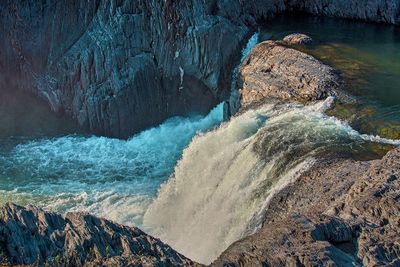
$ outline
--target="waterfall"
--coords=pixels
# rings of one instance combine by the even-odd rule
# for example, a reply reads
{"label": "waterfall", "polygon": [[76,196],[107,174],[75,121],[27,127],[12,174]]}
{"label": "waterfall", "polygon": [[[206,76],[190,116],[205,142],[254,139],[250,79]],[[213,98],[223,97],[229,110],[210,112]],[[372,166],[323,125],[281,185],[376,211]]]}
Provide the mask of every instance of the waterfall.
{"label": "waterfall", "polygon": [[21,143],[7,151],[0,151],[0,203],[11,201],[21,204],[34,204],[49,210],[64,213],[70,211],[84,211],[129,225],[141,225],[142,218],[147,206],[155,195],[161,183],[165,181],[171,174],[184,149],[190,142],[193,136],[214,127],[223,121],[223,107],[221,103],[206,116],[196,116],[188,118],[179,117],[171,118],[158,126],[144,131],[128,140],[122,140],[92,136],[67,136],[50,139],[46,138]]}
{"label": "waterfall", "polygon": [[197,135],[184,151],[182,159],[178,163],[172,176],[160,189],[157,197],[149,207],[144,217],[144,225],[148,231],[190,258],[207,265],[232,243],[260,226],[262,211],[273,194],[300,175],[305,170],[311,166],[316,156],[320,153],[335,150],[346,151],[371,139],[375,139],[387,143],[400,145],[400,141],[380,139],[376,137],[361,135],[344,122],[324,114],[335,99],[331,97],[324,101],[308,106],[293,103],[289,104],[269,103],[255,110],[250,110],[234,117],[213,131]]}
{"label": "waterfall", "polygon": [[[226,103],[221,103],[206,116],[176,117],[169,119],[157,127],[146,130],[127,140],[121,140],[102,137],[76,135],[53,138],[10,140],[0,151],[0,203],[11,201],[24,205],[33,203],[45,209],[62,213],[73,211],[84,211],[128,225],[141,226],[143,216],[150,202],[155,196],[160,185],[171,175],[177,162],[181,158],[183,149],[187,146],[195,135],[207,131],[220,124],[224,118],[224,111],[227,107]],[[254,34],[241,54],[243,58],[247,55],[258,39],[258,34]]]}
{"label": "waterfall", "polygon": [[238,82],[239,70],[242,63],[246,58],[249,54],[252,49],[259,41],[259,32],[255,32],[248,41],[246,45],[243,49],[241,53],[241,57],[240,64],[233,70],[232,75],[231,90],[231,94],[228,101],[229,109],[229,113],[227,117],[234,114],[239,110],[240,106],[240,102],[238,90]]}

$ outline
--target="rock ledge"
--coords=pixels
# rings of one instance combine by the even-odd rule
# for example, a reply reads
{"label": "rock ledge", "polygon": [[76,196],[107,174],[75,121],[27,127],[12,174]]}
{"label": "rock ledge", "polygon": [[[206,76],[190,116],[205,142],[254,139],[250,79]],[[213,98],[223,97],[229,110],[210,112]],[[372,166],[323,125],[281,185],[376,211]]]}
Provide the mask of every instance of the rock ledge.
{"label": "rock ledge", "polygon": [[60,215],[44,211],[34,207],[21,207],[10,203],[0,207],[0,265],[6,265],[89,266],[194,266],[195,264],[159,240],[148,235],[137,228],[124,226],[83,213],[68,213],[64,218]]}

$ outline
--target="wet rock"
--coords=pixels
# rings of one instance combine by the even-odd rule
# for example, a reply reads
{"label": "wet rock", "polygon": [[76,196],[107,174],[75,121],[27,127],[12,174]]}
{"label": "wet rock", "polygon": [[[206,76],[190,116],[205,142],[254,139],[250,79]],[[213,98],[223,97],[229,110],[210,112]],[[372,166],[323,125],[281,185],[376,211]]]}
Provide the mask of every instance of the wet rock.
{"label": "wet rock", "polygon": [[312,38],[307,35],[299,33],[293,33],[295,34],[291,34],[284,37],[283,40],[286,43],[292,45],[309,45],[313,43],[313,42]]}
{"label": "wet rock", "polygon": [[309,55],[285,46],[279,42],[273,41],[266,41],[255,46],[240,68],[240,78],[241,82],[240,94],[241,102],[243,106],[260,101],[266,98],[276,98],[286,100],[292,100],[311,101],[323,99],[330,95],[334,94],[334,91],[338,90],[342,82],[340,76],[335,70]]}
{"label": "wet rock", "polygon": [[159,240],[146,234],[137,228],[124,226],[83,213],[68,213],[65,217],[38,209],[34,207],[22,207],[12,204],[6,204],[0,208],[0,263],[30,265],[67,266],[194,266],[195,264]]}

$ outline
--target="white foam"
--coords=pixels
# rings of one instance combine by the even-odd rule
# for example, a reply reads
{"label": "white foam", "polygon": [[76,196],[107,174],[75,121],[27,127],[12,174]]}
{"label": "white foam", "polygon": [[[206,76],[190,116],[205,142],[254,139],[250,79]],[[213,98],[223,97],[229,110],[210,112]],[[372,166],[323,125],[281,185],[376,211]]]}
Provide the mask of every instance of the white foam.
{"label": "white foam", "polygon": [[179,117],[170,119],[159,126],[145,131],[126,141],[122,140],[99,137],[68,136],[59,138],[38,140],[18,145],[9,153],[0,155],[0,187],[1,191],[0,202],[15,201],[19,203],[34,203],[47,209],[62,212],[83,210],[127,224],[141,224],[141,220],[148,204],[157,191],[161,183],[169,177],[184,148],[189,144],[193,136],[219,124],[223,118],[223,104],[214,109],[206,116],[197,116],[189,118],[183,118]]}
{"label": "white foam", "polygon": [[215,130],[195,137],[176,166],[174,174],[161,188],[157,197],[145,214],[144,223],[146,230],[157,236],[188,257],[204,264],[208,264],[233,242],[258,228],[272,195],[295,180],[305,170],[311,166],[316,153],[333,149],[351,150],[352,146],[362,144],[366,139],[347,124],[333,117],[326,116],[323,112],[332,105],[334,98],[328,99],[309,106],[297,104],[266,105],[256,110],[251,110],[235,117]]}

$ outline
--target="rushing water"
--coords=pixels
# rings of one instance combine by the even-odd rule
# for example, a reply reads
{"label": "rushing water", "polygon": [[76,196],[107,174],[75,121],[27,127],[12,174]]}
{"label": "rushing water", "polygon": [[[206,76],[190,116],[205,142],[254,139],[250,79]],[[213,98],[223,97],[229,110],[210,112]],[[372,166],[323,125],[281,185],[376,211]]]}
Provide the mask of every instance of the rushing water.
{"label": "rushing water", "polygon": [[387,150],[400,145],[400,135],[400,128],[396,128],[400,120],[400,67],[400,41],[395,36],[396,28],[338,20],[315,18],[292,18],[282,17],[262,28],[258,40],[279,39],[290,33],[303,32],[310,34],[315,40],[315,46],[301,49],[338,68],[344,74],[346,94],[336,101],[331,98],[307,107],[300,104],[280,104],[272,103],[236,116],[219,128],[205,134],[195,137],[176,166],[174,174],[161,188],[158,196],[149,207],[144,218],[144,224],[150,231],[189,257],[203,263],[209,263],[234,241],[258,228],[269,200],[275,192],[293,180],[313,163],[315,157],[337,153],[363,159],[368,159],[382,156]]}
{"label": "rushing water", "polygon": [[[70,122],[52,115],[38,103],[23,94],[0,95],[0,203],[11,201],[22,204],[35,204],[50,210],[62,212],[82,210],[129,225],[139,225],[191,258],[203,263],[209,263],[231,243],[258,228],[269,200],[276,191],[295,179],[303,171],[313,164],[315,158],[322,154],[339,153],[360,158],[372,158],[380,156],[391,147],[400,145],[400,119],[400,42],[397,28],[321,18],[279,18],[261,29],[260,34],[253,35],[243,53],[244,57],[258,40],[279,39],[288,33],[303,32],[310,34],[316,42],[314,46],[302,49],[335,66],[344,73],[347,96],[338,100],[332,98],[307,106],[295,103],[287,104],[273,102],[237,115],[223,124],[224,108],[222,103],[205,116],[181,117],[172,118],[127,140],[88,136],[81,132]],[[237,73],[236,69],[233,74],[233,87]]]}
{"label": "rushing water", "polygon": [[234,117],[228,122],[213,131],[197,136],[185,150],[182,158],[175,169],[174,174],[161,189],[157,198],[151,205],[145,215],[144,225],[153,233],[189,257],[203,263],[209,263],[233,242],[258,227],[263,218],[256,218],[265,206],[265,202],[276,189],[292,179],[312,164],[314,157],[334,153],[349,153],[362,149],[366,143],[373,142],[400,146],[400,140],[391,140],[359,133],[353,129],[346,123],[323,113],[334,103],[333,97],[310,106],[304,106],[300,104],[270,104]]}
{"label": "rushing water", "polygon": [[206,116],[199,116],[188,118],[177,117],[168,120],[159,126],[142,132],[127,141],[102,137],[88,137],[76,135],[28,140],[0,153],[0,202],[11,201],[24,204],[31,203],[61,212],[77,210],[83,210],[127,224],[141,224],[141,217],[150,200],[155,194],[159,186],[172,173],[175,163],[181,157],[181,152],[189,143],[193,136],[220,123],[223,118],[223,105],[219,105]]}

